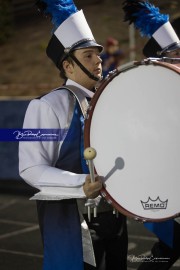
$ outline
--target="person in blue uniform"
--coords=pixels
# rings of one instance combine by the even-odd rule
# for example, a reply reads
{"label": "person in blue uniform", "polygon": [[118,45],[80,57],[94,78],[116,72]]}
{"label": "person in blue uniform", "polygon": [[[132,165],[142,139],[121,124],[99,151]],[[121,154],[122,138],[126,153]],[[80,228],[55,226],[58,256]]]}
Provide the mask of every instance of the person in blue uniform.
{"label": "person in blue uniform", "polygon": [[[104,270],[126,269],[127,251],[127,235],[126,218],[120,214],[118,218],[114,215],[110,206],[102,199],[99,206],[102,211],[89,222],[86,214],[83,210],[86,199],[97,197],[102,186],[102,177],[96,176],[95,183],[91,183],[88,169],[83,156],[83,141],[84,119],[79,103],[73,93],[66,88],[72,86],[76,92],[88,100],[92,98],[94,93],[96,84],[102,79],[102,68],[100,54],[103,47],[96,42],[82,11],[78,11],[73,1],[56,1],[56,5],[51,1],[38,1],[39,8],[43,10],[46,15],[50,16],[54,24],[54,32],[51,38],[46,51],[48,56],[60,71],[60,75],[66,80],[62,87],[53,90],[49,93],[30,102],[25,115],[23,129],[56,129],[64,132],[58,141],[43,141],[19,142],[19,169],[21,177],[29,184],[40,191],[32,197],[37,201],[38,215],[44,250],[43,270],[69,270],[100,269],[105,260]],[[83,225],[82,213],[87,220],[92,236],[95,258],[91,244],[91,239],[87,231],[85,239],[82,232],[81,221]]]}

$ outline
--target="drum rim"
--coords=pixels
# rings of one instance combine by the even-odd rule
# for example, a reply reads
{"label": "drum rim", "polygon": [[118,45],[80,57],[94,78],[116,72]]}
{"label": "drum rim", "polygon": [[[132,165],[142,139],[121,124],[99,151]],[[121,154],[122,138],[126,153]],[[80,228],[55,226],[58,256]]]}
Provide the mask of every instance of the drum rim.
{"label": "drum rim", "polygon": [[148,222],[161,222],[172,219],[176,218],[180,216],[180,213],[176,214],[175,215],[164,218],[155,219],[153,218],[146,218],[139,215],[137,215],[129,211],[124,208],[118,203],[113,199],[113,198],[108,192],[104,186],[103,186],[100,192],[102,197],[106,199],[106,201],[110,204],[117,210],[121,213],[130,218],[133,218],[135,220],[143,223]]}
{"label": "drum rim", "polygon": [[[172,70],[179,74],[180,72],[180,68],[175,65],[168,63],[157,61],[148,61],[144,60],[142,61],[137,61],[131,62],[125,65],[127,67],[120,69],[122,68],[118,68],[111,72],[109,74],[101,83],[93,97],[90,103],[90,105],[88,111],[87,118],[85,119],[84,130],[84,148],[90,147],[90,130],[93,113],[98,100],[103,92],[106,86],[117,76],[123,71],[126,71],[133,68],[143,65],[158,65]],[[146,218],[135,214],[122,207],[119,203],[116,202],[110,194],[109,194],[104,185],[103,186],[100,192],[102,197],[104,197],[109,204],[110,204],[121,213],[128,217],[129,217],[141,222],[160,222],[176,218],[180,216],[180,213],[175,213],[177,214],[164,218],[155,219],[153,218]]]}
{"label": "drum rim", "polygon": [[180,62],[177,66],[177,64],[173,64],[165,62],[157,61],[153,61],[153,62],[154,65],[158,65],[172,70],[179,74],[180,74],[180,65],[179,67]]}

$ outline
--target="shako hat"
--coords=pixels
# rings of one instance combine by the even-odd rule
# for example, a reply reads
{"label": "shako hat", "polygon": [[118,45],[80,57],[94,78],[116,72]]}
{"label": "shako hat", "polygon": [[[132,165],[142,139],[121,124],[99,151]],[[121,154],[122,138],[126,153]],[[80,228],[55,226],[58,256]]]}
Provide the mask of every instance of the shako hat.
{"label": "shako hat", "polygon": [[[96,41],[88,24],[82,10],[79,11],[72,0],[37,0],[36,4],[41,12],[43,12],[46,16],[50,17],[52,22],[54,26],[53,33],[47,47],[46,52],[48,56],[54,63],[56,67],[60,68],[62,62],[66,57],[71,56],[73,51],[79,49],[91,47],[97,47],[101,53],[102,49],[103,51],[103,46],[99,45]],[[77,60],[78,64],[80,64],[77,59],[75,59],[72,57],[74,61]]]}
{"label": "shako hat", "polygon": [[[151,37],[146,44],[143,49],[143,54],[147,57],[159,57],[159,53],[161,53],[162,49],[155,39],[152,37]],[[179,39],[180,35],[180,17],[178,18],[177,18],[172,21],[171,20],[171,24],[176,33]],[[175,50],[178,48],[180,48],[178,45],[174,47],[174,51]],[[164,51],[164,53],[169,51],[167,50],[168,51]],[[173,51],[172,48],[171,49],[170,47],[171,51]]]}
{"label": "shako hat", "polygon": [[[168,52],[173,51],[180,48],[180,41],[173,28],[169,20],[169,16],[165,14],[160,13],[158,8],[151,4],[147,1],[139,0],[125,0],[123,3],[123,9],[125,13],[124,21],[129,21],[129,24],[134,23],[135,28],[139,30],[141,35],[149,37],[154,39],[157,43],[154,48],[156,50],[158,44],[160,49],[159,56],[163,54],[164,52]],[[144,54],[147,55],[146,50],[144,50]]]}

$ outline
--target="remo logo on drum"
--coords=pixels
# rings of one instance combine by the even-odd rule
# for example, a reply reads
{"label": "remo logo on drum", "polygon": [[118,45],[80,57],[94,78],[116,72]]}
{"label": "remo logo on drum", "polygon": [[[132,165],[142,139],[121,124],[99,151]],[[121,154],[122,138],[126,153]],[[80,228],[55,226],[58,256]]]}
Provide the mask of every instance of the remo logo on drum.
{"label": "remo logo on drum", "polygon": [[143,202],[141,199],[141,203],[145,211],[146,210],[162,210],[167,208],[168,199],[165,201],[161,201],[159,197],[159,195],[156,200],[153,200],[149,197],[147,201],[148,202]]}

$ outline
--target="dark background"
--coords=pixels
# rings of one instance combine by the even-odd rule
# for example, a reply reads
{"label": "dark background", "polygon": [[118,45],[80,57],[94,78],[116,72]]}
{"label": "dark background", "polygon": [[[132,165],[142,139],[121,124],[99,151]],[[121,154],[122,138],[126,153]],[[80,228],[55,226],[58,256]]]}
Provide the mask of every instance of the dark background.
{"label": "dark background", "polygon": [[[54,87],[58,86],[61,82],[58,71],[47,57],[45,51],[48,42],[51,36],[52,25],[50,21],[38,13],[33,0],[1,0],[0,3],[0,75],[0,95],[16,96],[20,95],[27,96],[38,95],[47,92]],[[98,43],[104,44],[107,37],[111,36],[119,40],[121,48],[125,55],[123,63],[129,62],[129,37],[128,24],[123,21],[123,15],[122,4],[123,0],[74,0],[75,3],[78,8],[83,10],[90,27]],[[170,21],[180,16],[180,0],[152,0],[151,2],[160,8],[161,13],[166,13],[170,15]],[[135,51],[137,60],[143,58],[142,49],[147,40],[141,37],[138,31],[135,31],[136,45],[134,49]],[[4,4],[6,7],[6,24],[2,28],[2,19],[4,15],[2,8]]]}

